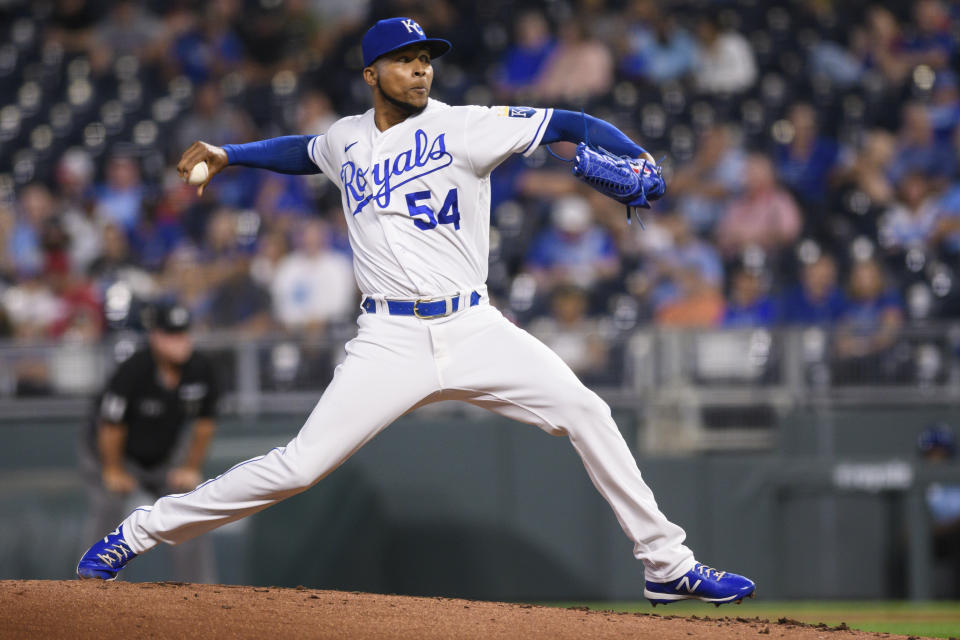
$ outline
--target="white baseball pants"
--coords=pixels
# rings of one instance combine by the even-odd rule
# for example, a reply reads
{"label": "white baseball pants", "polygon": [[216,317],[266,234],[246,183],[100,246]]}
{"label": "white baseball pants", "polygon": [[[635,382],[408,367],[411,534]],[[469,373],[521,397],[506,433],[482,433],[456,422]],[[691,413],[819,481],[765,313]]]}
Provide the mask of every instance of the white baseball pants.
{"label": "white baseball pants", "polygon": [[188,493],[161,497],[154,505],[137,508],[122,524],[124,537],[134,553],[142,553],[161,542],[176,544],[251,514],[305,490],[325,477],[393,421],[416,407],[443,400],[459,399],[538,427],[553,435],[568,435],[595,486],[612,507],[624,531],[634,544],[634,556],[643,562],[648,580],[666,581],[678,578],[695,565],[693,554],[684,544],[685,532],[661,513],[604,401],[586,387],[557,355],[528,333],[513,325],[495,308],[484,303],[446,317],[427,320],[383,313],[360,315],[358,335],[346,345],[347,356],[297,436],[285,446],[239,464]]}

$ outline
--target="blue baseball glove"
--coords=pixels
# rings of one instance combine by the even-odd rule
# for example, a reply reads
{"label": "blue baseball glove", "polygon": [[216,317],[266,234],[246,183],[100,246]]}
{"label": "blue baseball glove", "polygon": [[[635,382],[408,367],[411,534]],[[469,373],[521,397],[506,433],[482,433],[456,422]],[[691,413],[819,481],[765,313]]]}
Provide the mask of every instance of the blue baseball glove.
{"label": "blue baseball glove", "polygon": [[633,208],[650,208],[649,202],[656,200],[664,195],[666,187],[662,174],[662,167],[646,159],[642,159],[616,156],[601,148],[593,148],[582,142],[577,147],[572,170],[573,175],[582,180],[598,191],[626,205],[627,209],[627,219],[629,224]]}

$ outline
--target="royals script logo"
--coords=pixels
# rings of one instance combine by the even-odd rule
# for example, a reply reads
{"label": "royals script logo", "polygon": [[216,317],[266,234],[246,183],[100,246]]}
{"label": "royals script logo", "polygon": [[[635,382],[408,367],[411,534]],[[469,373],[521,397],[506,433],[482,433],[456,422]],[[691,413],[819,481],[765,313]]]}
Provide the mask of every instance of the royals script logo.
{"label": "royals script logo", "polygon": [[[431,141],[428,136],[421,128],[414,133],[414,147],[394,156],[386,158],[371,167],[365,168],[358,167],[352,160],[342,163],[340,176],[348,207],[352,207],[352,212],[355,216],[373,199],[380,208],[389,207],[392,191],[412,181],[449,166],[453,161],[453,157],[445,148],[445,134],[440,134]],[[372,192],[368,194],[368,187]]]}

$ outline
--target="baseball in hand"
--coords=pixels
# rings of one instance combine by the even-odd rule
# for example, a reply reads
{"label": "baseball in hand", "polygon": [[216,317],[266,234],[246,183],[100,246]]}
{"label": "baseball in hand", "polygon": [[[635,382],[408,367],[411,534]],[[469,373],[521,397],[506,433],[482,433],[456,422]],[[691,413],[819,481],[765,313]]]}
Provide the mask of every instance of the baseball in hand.
{"label": "baseball in hand", "polygon": [[194,165],[187,179],[188,184],[195,186],[201,185],[208,180],[209,174],[208,164],[204,161],[201,161]]}

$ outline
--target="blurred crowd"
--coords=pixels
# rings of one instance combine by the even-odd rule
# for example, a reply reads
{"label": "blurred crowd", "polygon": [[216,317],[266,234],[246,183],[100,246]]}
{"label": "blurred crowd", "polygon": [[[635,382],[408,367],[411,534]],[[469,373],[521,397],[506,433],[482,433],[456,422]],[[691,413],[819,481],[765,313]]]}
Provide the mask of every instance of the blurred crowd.
{"label": "blurred crowd", "polygon": [[[130,325],[138,303],[164,296],[188,305],[201,328],[259,335],[278,332],[317,335],[359,313],[338,191],[322,175],[302,178],[234,167],[216,178],[200,198],[173,171],[180,152],[198,138],[218,145],[288,134],[321,134],[336,118],[369,109],[368,90],[361,77],[360,37],[373,20],[398,15],[414,17],[430,35],[451,39],[453,50],[437,62],[433,97],[454,104],[526,104],[583,110],[615,124],[667,163],[668,196],[628,226],[623,207],[585,188],[543,150],[526,159],[515,156],[494,172],[489,286],[493,299],[519,323],[542,335],[583,374],[602,376],[611,355],[605,345],[643,324],[676,327],[765,327],[814,324],[833,329],[835,355],[862,365],[890,348],[902,327],[951,319],[960,313],[957,267],[960,248],[960,50],[960,3],[935,0],[885,4],[855,0],[676,0],[558,0],[542,3],[393,0],[212,0],[208,3],[59,0],[0,3],[0,329],[0,337],[97,339]],[[556,144],[557,154],[572,156],[571,145]]]}

